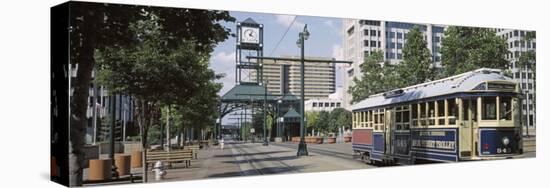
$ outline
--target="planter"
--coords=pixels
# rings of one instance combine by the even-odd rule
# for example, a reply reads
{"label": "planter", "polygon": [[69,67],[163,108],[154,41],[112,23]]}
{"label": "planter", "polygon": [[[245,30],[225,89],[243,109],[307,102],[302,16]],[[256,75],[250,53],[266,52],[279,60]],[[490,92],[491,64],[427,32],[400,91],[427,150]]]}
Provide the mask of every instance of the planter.
{"label": "planter", "polygon": [[89,161],[88,180],[91,181],[100,181],[107,180],[111,179],[111,169],[112,163],[110,159],[93,159]]}
{"label": "planter", "polygon": [[131,158],[131,168],[137,168],[142,167],[142,151],[134,151],[133,153],[132,151]]}
{"label": "planter", "polygon": [[306,137],[305,139],[306,143],[317,144],[322,144],[323,142],[323,141],[322,137]]}
{"label": "planter", "polygon": [[327,144],[334,144],[336,142],[336,138],[334,137],[330,137],[328,138],[327,139]]}
{"label": "planter", "polygon": [[300,139],[300,137],[296,136],[298,137],[293,137],[292,136],[291,141],[295,143],[299,143]]}
{"label": "planter", "polygon": [[352,137],[350,136],[345,136],[344,139],[345,144],[346,143],[351,142]]}
{"label": "planter", "polygon": [[131,167],[130,169],[131,156],[129,155],[125,155],[119,154],[121,155],[115,155],[115,166],[117,167],[117,171],[119,176],[129,175]]}

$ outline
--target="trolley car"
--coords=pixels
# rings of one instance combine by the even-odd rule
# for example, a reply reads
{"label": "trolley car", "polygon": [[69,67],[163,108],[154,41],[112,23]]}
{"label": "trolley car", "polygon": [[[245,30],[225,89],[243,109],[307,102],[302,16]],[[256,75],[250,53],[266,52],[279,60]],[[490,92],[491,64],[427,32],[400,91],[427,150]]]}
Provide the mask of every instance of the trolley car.
{"label": "trolley car", "polygon": [[522,136],[520,124],[520,90],[518,84],[502,74],[499,70],[484,68],[458,75],[370,96],[352,106],[353,120],[352,147],[366,162],[378,162],[386,164],[413,164],[421,160],[444,162],[452,162],[472,160],[512,158],[522,155]]}

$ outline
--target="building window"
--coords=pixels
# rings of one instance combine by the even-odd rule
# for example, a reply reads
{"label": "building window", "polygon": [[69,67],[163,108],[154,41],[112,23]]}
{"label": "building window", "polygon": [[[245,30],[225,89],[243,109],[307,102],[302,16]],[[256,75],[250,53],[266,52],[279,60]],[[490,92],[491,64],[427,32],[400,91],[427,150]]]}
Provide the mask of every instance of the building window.
{"label": "building window", "polygon": [[381,47],[381,43],[382,42],[378,41],[378,47]]}
{"label": "building window", "polygon": [[397,43],[397,49],[402,49],[403,45],[402,43]]}
{"label": "building window", "polygon": [[496,97],[483,97],[482,100],[482,119],[485,120],[496,120]]}
{"label": "building window", "polygon": [[325,107],[329,107],[329,103],[327,101],[325,104]]}
{"label": "building window", "polygon": [[525,31],[521,31],[520,34],[521,37],[524,37],[525,33]]}
{"label": "building window", "polygon": [[341,103],[339,101],[337,104],[336,102],[336,107],[341,107]]}
{"label": "building window", "polygon": [[381,36],[381,31],[378,31],[378,36]]}
{"label": "building window", "polygon": [[533,42],[532,47],[532,48],[536,48],[536,42]]}
{"label": "building window", "polygon": [[397,59],[403,59],[402,56],[402,54],[401,53],[397,53]]}
{"label": "building window", "polygon": [[440,37],[436,36],[435,38],[434,36],[434,41],[436,42],[440,42]]}
{"label": "building window", "polygon": [[364,46],[368,47],[369,45],[369,41],[368,40],[364,40]]}
{"label": "building window", "polygon": [[518,30],[514,31],[514,37],[517,37],[518,35],[518,31],[516,31]]}
{"label": "building window", "polygon": [[515,74],[515,78],[518,79],[520,78],[520,72],[516,72]]}
{"label": "building window", "polygon": [[377,45],[376,41],[370,41],[370,46],[372,47],[376,47]]}
{"label": "building window", "polygon": [[397,39],[402,39],[403,38],[403,34],[398,32],[397,35]]}
{"label": "building window", "polygon": [[514,41],[514,47],[519,47],[519,41]]}
{"label": "building window", "polygon": [[368,36],[368,30],[366,28],[364,31],[364,35],[367,36]]}
{"label": "building window", "polygon": [[376,30],[370,30],[370,35],[373,36],[377,36],[377,34]]}
{"label": "building window", "polygon": [[519,51],[515,51],[514,53],[514,57],[519,58],[520,54],[520,52]]}
{"label": "building window", "polygon": [[330,103],[330,107],[335,107],[335,103]]}
{"label": "building window", "polygon": [[522,48],[526,47],[525,46],[525,42],[522,42],[520,43]]}
{"label": "building window", "polygon": [[395,32],[389,32],[389,38],[394,38],[395,36]]}
{"label": "building window", "polygon": [[312,105],[313,107],[317,107],[317,103],[315,102],[313,102]]}
{"label": "building window", "polygon": [[500,120],[511,120],[512,116],[510,115],[512,114],[511,103],[512,102],[511,97],[499,97],[500,104],[499,105],[499,115]]}

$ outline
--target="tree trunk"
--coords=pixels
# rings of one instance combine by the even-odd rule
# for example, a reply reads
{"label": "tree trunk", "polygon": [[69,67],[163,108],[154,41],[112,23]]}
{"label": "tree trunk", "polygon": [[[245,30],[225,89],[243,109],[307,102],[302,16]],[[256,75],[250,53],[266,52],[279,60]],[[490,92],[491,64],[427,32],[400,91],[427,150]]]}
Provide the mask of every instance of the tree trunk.
{"label": "tree trunk", "polygon": [[74,83],[74,91],[70,103],[71,114],[70,119],[69,163],[69,186],[82,186],[83,179],[82,175],[84,160],[83,148],[85,143],[85,133],[87,125],[87,119],[86,114],[88,106],[89,89],[90,81],[94,63],[93,58],[93,48],[90,41],[84,37],[81,39],[82,45],[78,50],[78,55],[75,55],[78,64],[77,75],[75,79],[72,79]]}

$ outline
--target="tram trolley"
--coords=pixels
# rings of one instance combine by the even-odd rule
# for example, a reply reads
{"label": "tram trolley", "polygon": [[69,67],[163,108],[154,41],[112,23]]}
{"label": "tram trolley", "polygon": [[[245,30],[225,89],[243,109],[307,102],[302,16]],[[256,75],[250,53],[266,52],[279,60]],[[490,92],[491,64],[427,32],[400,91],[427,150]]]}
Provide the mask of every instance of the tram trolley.
{"label": "tram trolley", "polygon": [[499,159],[519,157],[522,153],[522,130],[520,124],[521,97],[519,85],[511,79],[503,75],[500,70],[484,68],[446,78],[373,95],[357,103],[352,106],[353,117],[352,146],[354,152],[359,153],[362,159],[368,162],[374,162],[386,164],[412,164],[423,161],[451,162],[490,159]]}

